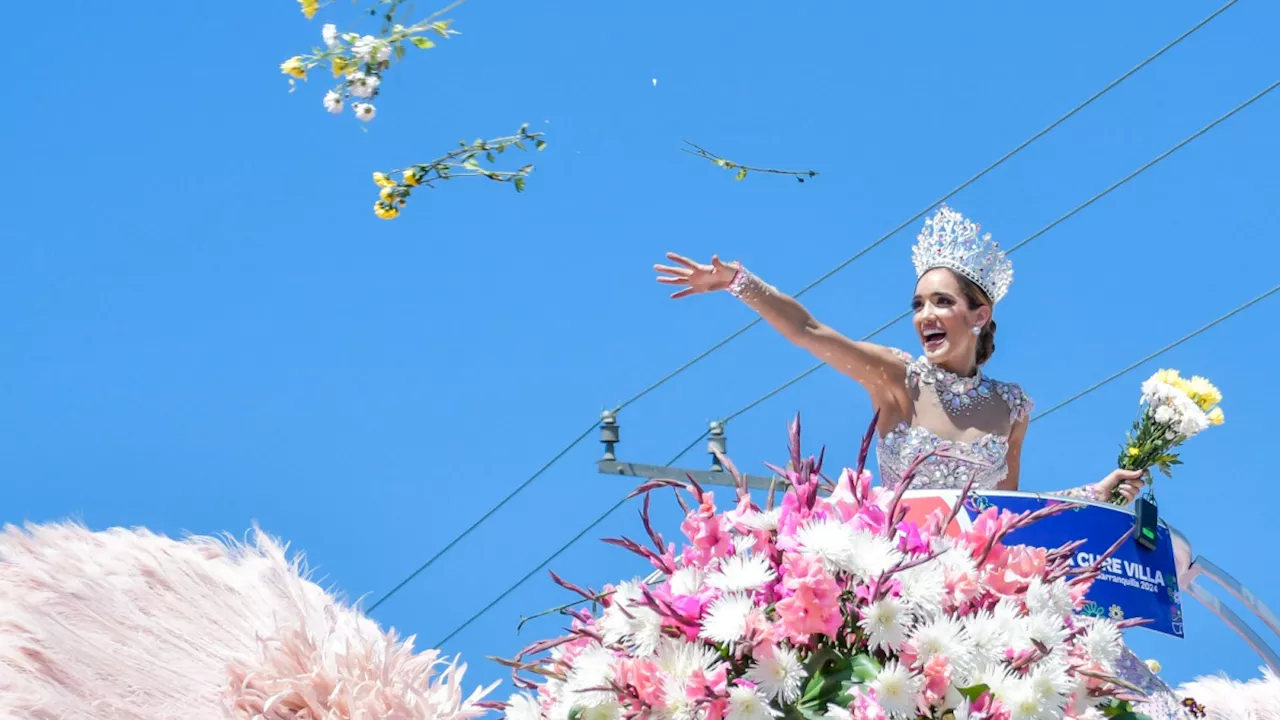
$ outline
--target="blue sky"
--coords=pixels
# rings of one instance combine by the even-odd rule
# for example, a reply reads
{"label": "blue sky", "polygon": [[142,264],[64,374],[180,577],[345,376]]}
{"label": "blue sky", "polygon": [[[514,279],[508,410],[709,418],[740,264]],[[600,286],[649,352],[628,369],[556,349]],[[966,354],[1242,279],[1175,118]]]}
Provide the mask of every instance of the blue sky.
{"label": "blue sky", "polygon": [[[649,269],[667,250],[740,259],[782,289],[799,288],[920,209],[1214,10],[1219,3],[556,3],[554,9],[472,0],[454,15],[462,35],[392,71],[369,130],[321,110],[319,81],[290,94],[277,64],[318,42],[321,21],[352,17],[342,2],[306,23],[292,1],[87,5],[52,19],[30,2],[11,8],[13,54],[35,62],[7,79],[13,104],[0,118],[5,161],[0,164],[0,305],[8,338],[0,347],[0,522],[79,518],[93,527],[140,524],[165,533],[242,533],[255,521],[307,553],[322,581],[353,597],[381,594],[505,495],[599,415],[752,318],[728,296],[670,302]],[[1274,285],[1280,258],[1271,211],[1280,192],[1280,93],[1273,94],[1018,253],[990,374],[1018,382],[1046,408]],[[1043,491],[1096,480],[1109,470],[1146,373],[1165,365],[1213,377],[1227,394],[1228,425],[1190,443],[1176,479],[1160,483],[1161,513],[1268,602],[1280,608],[1273,558],[1275,388],[1265,376],[1277,352],[1275,297],[1032,427],[1024,453],[1023,486]],[[1007,244],[1025,237],[1277,79],[1273,33],[1280,6],[1247,0],[951,202]],[[374,615],[428,645],[438,640],[631,489],[628,481],[594,473],[600,445],[591,437]],[[622,458],[661,464],[707,426],[811,365],[811,359],[759,327],[622,413]],[[487,183],[446,185],[389,224],[373,217],[371,171],[428,160],[463,138],[504,135],[525,122],[549,135],[525,194]],[[835,463],[851,462],[872,410],[857,386],[825,369],[733,422],[729,450],[743,468],[785,458],[785,422],[801,411],[810,447],[826,444]],[[804,298],[817,316],[856,336],[907,308],[913,226]],[[1242,642],[1191,603],[1185,642],[1131,632],[1140,655],[1158,657],[1174,681],[1220,670],[1251,677],[1259,663]],[[557,631],[550,620],[515,634],[518,617],[569,599],[540,576],[445,646],[470,660],[476,681],[503,674],[485,659]],[[620,550],[582,541],[552,565],[566,577],[595,586],[645,570]],[[741,182],[678,150],[686,138],[743,163],[818,169],[812,183],[760,176]],[[605,521],[592,537],[640,532],[632,507]],[[882,337],[913,347],[904,324]]]}

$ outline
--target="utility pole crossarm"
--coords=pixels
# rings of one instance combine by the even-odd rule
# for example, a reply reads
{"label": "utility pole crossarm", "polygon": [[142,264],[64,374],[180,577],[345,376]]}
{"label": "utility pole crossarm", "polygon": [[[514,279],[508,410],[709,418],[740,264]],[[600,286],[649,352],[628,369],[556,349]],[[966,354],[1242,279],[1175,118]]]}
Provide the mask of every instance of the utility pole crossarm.
{"label": "utility pole crossarm", "polygon": [[[710,470],[696,470],[683,468],[642,464],[619,461],[615,454],[616,446],[620,441],[620,430],[615,411],[605,411],[600,418],[601,441],[605,447],[605,452],[597,464],[599,473],[643,478],[681,480],[691,477],[700,484],[707,485],[736,486],[737,482],[731,474],[726,472],[718,458],[726,453],[727,443],[723,421],[711,421],[708,437],[708,451],[712,458]],[[748,487],[752,489],[768,490],[773,486],[784,489],[787,483],[784,478],[753,475],[745,475]]]}

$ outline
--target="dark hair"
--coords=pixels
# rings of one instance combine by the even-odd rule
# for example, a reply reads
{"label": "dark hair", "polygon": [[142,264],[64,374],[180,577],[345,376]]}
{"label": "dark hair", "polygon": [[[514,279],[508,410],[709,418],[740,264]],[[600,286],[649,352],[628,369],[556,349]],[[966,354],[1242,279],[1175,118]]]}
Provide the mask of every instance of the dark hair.
{"label": "dark hair", "polygon": [[[971,311],[986,306],[993,309],[993,304],[985,291],[970,279],[959,273],[951,271],[958,283]],[[987,323],[983,325],[977,339],[976,362],[979,366],[985,364],[994,354],[996,347],[995,343],[996,323],[992,317]]]}

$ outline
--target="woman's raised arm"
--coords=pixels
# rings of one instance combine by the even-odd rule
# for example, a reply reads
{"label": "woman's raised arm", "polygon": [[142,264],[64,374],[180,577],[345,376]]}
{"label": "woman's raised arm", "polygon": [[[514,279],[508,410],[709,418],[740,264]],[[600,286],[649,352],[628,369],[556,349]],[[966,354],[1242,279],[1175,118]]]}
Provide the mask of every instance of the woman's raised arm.
{"label": "woman's raised arm", "polygon": [[666,257],[677,265],[654,265],[660,283],[681,286],[671,297],[681,298],[700,293],[727,290],[758,313],[762,318],[787,339],[858,382],[870,393],[874,404],[881,409],[890,404],[904,414],[909,403],[905,388],[905,361],[894,351],[878,344],[852,340],[819,321],[798,301],[764,282],[737,263],[723,263],[714,255],[710,265],[698,263],[674,253],[668,253]]}

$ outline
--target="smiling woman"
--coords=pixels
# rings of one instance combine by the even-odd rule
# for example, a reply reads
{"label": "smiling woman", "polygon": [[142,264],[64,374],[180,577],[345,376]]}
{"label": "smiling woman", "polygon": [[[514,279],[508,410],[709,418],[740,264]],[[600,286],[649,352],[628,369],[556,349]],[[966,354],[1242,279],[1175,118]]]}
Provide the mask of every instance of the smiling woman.
{"label": "smiling woman", "polygon": [[[748,305],[782,335],[861,384],[880,413],[877,429],[880,439],[877,449],[886,485],[901,482],[901,470],[922,454],[942,451],[947,457],[931,456],[922,465],[919,483],[932,487],[962,487],[971,482],[978,488],[1018,489],[1021,449],[1033,403],[1018,385],[987,378],[980,369],[995,350],[993,309],[1006,295],[1013,281],[1013,266],[1005,254],[980,226],[945,205],[925,222],[911,256],[918,280],[912,296],[913,318],[923,353],[919,358],[900,350],[849,338],[820,321],[794,299],[772,287],[737,263],[723,263],[718,256],[705,265],[673,253],[667,254],[673,265],[655,265],[661,283],[677,286],[674,299],[724,289]],[[1142,473],[1117,469],[1099,482],[1064,492],[1089,499],[1110,498],[1113,491],[1131,502],[1143,485]]]}

